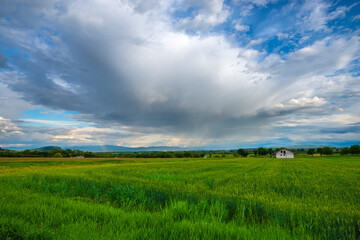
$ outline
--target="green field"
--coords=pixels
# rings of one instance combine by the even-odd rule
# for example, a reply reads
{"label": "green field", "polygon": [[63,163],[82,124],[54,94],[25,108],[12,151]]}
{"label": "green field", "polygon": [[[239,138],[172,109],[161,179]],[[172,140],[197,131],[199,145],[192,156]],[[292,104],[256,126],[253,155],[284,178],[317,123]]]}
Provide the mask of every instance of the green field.
{"label": "green field", "polygon": [[178,159],[107,159],[85,160],[61,159],[28,159],[0,158],[0,239],[249,239],[360,239],[360,157],[350,157],[330,156],[328,157],[303,157],[292,159],[250,158]]}

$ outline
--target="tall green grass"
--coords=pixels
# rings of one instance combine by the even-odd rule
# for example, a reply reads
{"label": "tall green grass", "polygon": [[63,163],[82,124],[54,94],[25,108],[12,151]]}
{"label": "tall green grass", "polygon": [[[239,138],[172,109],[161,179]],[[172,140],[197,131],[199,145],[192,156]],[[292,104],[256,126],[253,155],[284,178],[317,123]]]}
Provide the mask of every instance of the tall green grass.
{"label": "tall green grass", "polygon": [[175,239],[184,238],[197,239],[359,239],[360,211],[360,157],[309,157],[294,159],[199,159],[162,161],[158,160],[137,161],[119,164],[118,160],[102,162],[93,161],[85,164],[79,161],[61,165],[50,162],[39,163],[35,166],[28,163],[27,167],[16,166],[10,162],[0,162],[0,166],[11,166],[13,171],[0,171],[0,235],[4,239],[96,239],[133,239],[158,238]]}

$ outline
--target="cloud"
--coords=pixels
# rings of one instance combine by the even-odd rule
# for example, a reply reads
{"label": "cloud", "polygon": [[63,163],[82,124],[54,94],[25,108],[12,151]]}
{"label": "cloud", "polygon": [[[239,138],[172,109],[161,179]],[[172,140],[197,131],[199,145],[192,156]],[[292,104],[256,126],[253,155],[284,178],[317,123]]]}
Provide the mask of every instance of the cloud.
{"label": "cloud", "polygon": [[294,99],[294,98],[289,101],[289,105],[292,106],[297,106],[304,107],[313,106],[318,107],[323,105],[327,102],[323,99],[316,96],[312,98],[308,98],[302,97],[304,98]]}
{"label": "cloud", "polygon": [[58,123],[47,123],[45,127],[41,121],[42,126],[35,126],[23,125],[24,122],[20,121],[14,122],[8,119],[0,117],[0,146],[5,147],[25,147],[32,148],[51,144],[65,147],[69,146],[88,145],[98,145],[102,146],[108,144],[113,145],[134,147],[147,146],[171,146],[190,147],[196,145],[205,145],[214,142],[214,139],[192,138],[182,138],[182,136],[169,134],[165,135],[149,129],[143,129],[139,133],[139,129],[130,127],[109,127],[89,126],[87,127],[75,126],[59,123],[63,126],[57,126]]}
{"label": "cloud", "polygon": [[357,15],[352,18],[352,21],[355,21],[360,19],[360,14]]}
{"label": "cloud", "polygon": [[192,16],[188,16],[183,18],[180,18],[175,24],[179,29],[183,29],[199,31],[205,31],[216,26],[217,25],[225,22],[230,14],[229,8],[225,4],[223,0],[212,0],[208,1],[206,0],[196,1],[190,0],[186,0],[182,2],[182,7],[185,11],[191,9],[198,9],[193,12]]}
{"label": "cloud", "polygon": [[[346,68],[351,62],[358,58],[360,47],[360,37],[353,37],[349,39],[343,38],[332,38],[328,37],[318,41],[311,45],[302,48],[295,52],[288,54],[287,58],[288,60],[283,62],[280,66],[268,65],[276,71],[271,71],[275,74],[277,70],[283,77],[296,79],[302,77],[318,75],[329,75],[339,70]],[[278,64],[280,62],[274,62],[274,64]]]}
{"label": "cloud", "polygon": [[43,125],[52,126],[76,126],[81,124],[81,123],[74,121],[61,121],[51,120],[33,119],[19,119],[19,120],[24,122],[24,124],[30,123],[33,124],[39,124],[45,126]]}
{"label": "cloud", "polygon": [[[304,47],[299,41],[299,37],[309,36],[313,40],[318,40],[327,35],[335,35],[340,32],[344,33],[345,30],[350,32],[356,30],[350,25],[349,27],[347,19],[353,18],[353,9],[358,7],[357,3],[351,5],[319,0],[313,1],[305,1],[294,1],[278,2],[275,6],[269,2],[265,1],[266,6],[265,8],[260,5],[254,5],[246,1],[237,1],[238,6],[241,10],[239,19],[242,23],[249,26],[251,30],[249,34],[250,36],[249,41],[256,39],[263,38],[267,40],[262,46],[266,48],[266,50],[271,51],[282,49]],[[273,47],[280,43],[274,43],[273,39],[276,35],[283,45]],[[243,10],[247,8],[251,6],[250,10]],[[247,13],[242,15],[242,11]],[[287,38],[282,38],[287,34]],[[283,36],[279,37],[282,33]]]}
{"label": "cloud", "polygon": [[254,39],[249,42],[246,46],[248,48],[253,47],[253,46],[261,44],[267,40],[263,38],[258,38],[260,39]]}
{"label": "cloud", "polygon": [[237,0],[234,2],[241,3],[248,3],[259,6],[264,7],[269,4],[271,3],[275,3],[279,1],[277,0]]}
{"label": "cloud", "polygon": [[275,35],[277,36],[279,40],[281,40],[289,38],[289,34],[285,33],[282,33],[280,32]]}
{"label": "cloud", "polygon": [[[234,44],[225,33],[210,30],[229,20],[231,9],[222,1],[91,1],[75,0],[77,1],[48,2],[37,1],[26,4],[22,1],[8,1],[1,13],[0,37],[3,44],[17,50],[9,51],[6,56],[8,68],[0,73],[0,90],[16,93],[20,102],[22,97],[28,104],[44,106],[51,109],[74,111],[81,114],[72,117],[97,125],[96,129],[65,127],[61,131],[50,126],[42,129],[26,126],[27,131],[35,131],[33,139],[73,143],[80,142],[84,144],[96,143],[95,135],[110,142],[136,145],[158,143],[208,144],[216,139],[257,139],[270,136],[272,124],[284,118],[290,118],[300,114],[305,120],[324,114],[332,115],[336,108],[352,113],[358,110],[350,103],[359,97],[355,93],[348,100],[348,105],[339,103],[337,96],[359,88],[355,77],[349,77],[350,66],[359,58],[360,42],[359,37],[350,35],[328,36],[282,54],[272,53],[254,48],[267,43],[268,38],[251,39],[247,45]],[[318,0],[313,6],[309,1],[299,16],[303,28],[319,31],[326,28],[329,18],[340,18],[345,10],[339,9],[329,17],[329,7]],[[230,25],[239,31],[248,31],[250,27],[231,20]],[[276,32],[279,39],[287,39],[292,34],[284,32]],[[265,6],[269,1],[259,1],[254,5]],[[176,16],[174,8],[182,9],[180,16]],[[130,128],[130,132],[124,133],[123,127]]]}
{"label": "cloud", "polygon": [[304,30],[327,31],[331,31],[328,25],[329,22],[333,20],[340,19],[345,17],[347,12],[357,5],[358,3],[353,4],[349,6],[340,6],[336,8],[336,9],[332,11],[333,4],[331,2],[319,0],[314,1],[310,0],[306,0],[304,4],[301,9],[298,13],[298,17],[303,22],[300,24]]}
{"label": "cloud", "polygon": [[[2,117],[10,119],[15,119],[19,117],[19,113],[26,110],[32,108],[33,106],[26,101],[22,99],[21,95],[18,94],[18,93],[11,90],[8,87],[1,83],[1,79],[0,81],[0,108],[2,116]],[[0,72],[0,80],[3,76]]]}
{"label": "cloud", "polygon": [[300,116],[280,121],[274,124],[273,132],[280,138],[287,138],[289,142],[294,142],[298,144],[303,144],[307,145],[316,144],[337,145],[348,146],[352,144],[358,144],[358,139],[360,134],[359,125],[359,116],[351,114],[333,114],[335,115],[320,116],[316,116],[312,118],[303,118]]}
{"label": "cloud", "polygon": [[310,98],[306,98],[304,97],[296,99],[293,98],[288,101],[287,104],[280,104],[274,106],[276,107],[283,110],[292,110],[300,108],[311,108],[323,106],[327,102],[322,98],[321,98],[314,96],[316,97]]}
{"label": "cloud", "polygon": [[5,68],[7,65],[7,61],[6,57],[1,53],[3,52],[0,52],[0,69],[3,68]]}
{"label": "cloud", "polygon": [[249,31],[250,28],[248,28],[250,27],[246,25],[242,25],[238,23],[235,23],[234,27],[236,31],[241,32],[245,32]]}
{"label": "cloud", "polygon": [[4,118],[0,116],[0,138],[6,138],[12,135],[22,135],[23,133],[20,128],[19,128],[9,119]]}
{"label": "cloud", "polygon": [[321,129],[321,133],[327,134],[331,133],[332,134],[346,134],[350,133],[354,134],[359,134],[360,132],[360,125],[358,122],[356,125],[344,127],[328,128]]}

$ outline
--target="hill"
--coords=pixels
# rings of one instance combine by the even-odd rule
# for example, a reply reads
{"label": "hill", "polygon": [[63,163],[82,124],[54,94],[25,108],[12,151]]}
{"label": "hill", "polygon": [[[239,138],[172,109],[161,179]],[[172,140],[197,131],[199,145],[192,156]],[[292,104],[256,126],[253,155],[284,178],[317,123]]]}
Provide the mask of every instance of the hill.
{"label": "hill", "polygon": [[58,146],[47,146],[39,148],[31,149],[31,151],[37,151],[41,152],[46,151],[57,150],[61,150],[62,148]]}
{"label": "hill", "polygon": [[65,149],[79,150],[83,151],[102,152],[148,152],[167,151],[181,151],[188,150],[178,147],[161,146],[141,147],[128,147],[112,145],[96,146],[88,145],[90,146],[76,146],[66,147]]}

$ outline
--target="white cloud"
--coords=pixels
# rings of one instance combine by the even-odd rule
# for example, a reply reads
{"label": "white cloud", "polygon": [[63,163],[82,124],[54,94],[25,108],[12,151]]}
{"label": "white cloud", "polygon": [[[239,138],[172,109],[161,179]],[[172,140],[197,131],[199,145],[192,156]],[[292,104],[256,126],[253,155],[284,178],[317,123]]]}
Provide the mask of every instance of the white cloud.
{"label": "white cloud", "polygon": [[225,22],[228,17],[230,13],[229,8],[225,5],[223,0],[209,0],[211,1],[204,0],[200,1],[186,0],[182,3],[185,10],[191,7],[195,7],[199,8],[198,12],[194,16],[182,18],[176,22],[176,26],[181,29],[186,29],[200,31],[205,31],[217,25]]}
{"label": "white cloud", "polygon": [[280,120],[276,122],[272,123],[272,126],[277,127],[299,127],[303,126],[304,127],[308,126],[309,127],[311,126],[310,130],[314,132],[320,130],[318,129],[327,128],[340,129],[344,127],[351,126],[355,124],[359,124],[360,120],[360,117],[354,114],[331,114],[333,115],[321,116],[317,116],[310,118],[298,117],[296,118],[294,117],[287,119]]}
{"label": "white cloud", "polygon": [[234,25],[235,30],[239,31],[240,32],[246,32],[250,30],[249,26],[246,25],[242,25],[237,23]]}
{"label": "white cloud", "polygon": [[311,106],[318,107],[323,105],[327,102],[322,98],[321,98],[314,96],[316,97],[310,98],[305,98],[305,97],[297,99],[292,98],[294,99],[289,100],[289,105],[292,106],[297,106],[306,107]]}
{"label": "white cloud", "polygon": [[19,127],[15,124],[9,119],[4,118],[0,116],[0,138],[3,138],[10,137],[13,135],[20,135],[24,134]]}
{"label": "white cloud", "polygon": [[318,41],[313,44],[300,49],[298,51],[288,54],[287,59],[281,66],[276,62],[272,65],[268,66],[276,71],[271,72],[281,71],[281,75],[287,78],[299,79],[305,76],[321,76],[333,74],[336,71],[346,68],[350,62],[358,58],[360,47],[360,37],[353,37],[349,39],[343,38],[332,38],[328,37]]}
{"label": "white cloud", "polygon": [[354,16],[352,20],[353,21],[359,20],[360,18],[360,14],[359,14],[355,16]]}
{"label": "white cloud", "polygon": [[249,3],[260,6],[264,7],[270,3],[274,3],[278,1],[279,0],[235,0],[235,2],[242,3]]}
{"label": "white cloud", "polygon": [[266,41],[266,39],[262,38],[257,38],[259,39],[254,39],[249,42],[246,46],[246,48],[250,48],[250,47],[258,45]]}
{"label": "white cloud", "polygon": [[325,104],[327,104],[326,103],[325,99],[324,99],[316,96],[312,98],[308,98],[304,97],[296,99],[294,98],[290,99],[286,104],[281,104],[275,105],[275,106],[285,110],[294,109],[298,108],[319,107]]}
{"label": "white cloud", "polygon": [[0,144],[0,147],[4,148],[17,147],[31,147],[31,144]]}
{"label": "white cloud", "polygon": [[327,27],[328,22],[332,20],[344,18],[347,12],[357,5],[358,3],[353,4],[349,6],[341,6],[336,8],[335,10],[331,11],[332,3],[330,2],[319,0],[307,0],[298,13],[298,17],[301,19],[301,23],[298,25],[306,30],[325,31],[331,31],[328,25]]}
{"label": "white cloud", "polygon": [[67,126],[75,126],[82,125],[84,124],[79,122],[73,121],[63,121],[51,120],[33,119],[18,119],[26,124],[27,123],[31,123],[43,125],[50,126],[56,126],[60,127]]}
{"label": "white cloud", "polygon": [[315,30],[317,31],[322,30],[326,30],[328,29],[326,25],[327,23],[327,12],[330,6],[330,4],[326,2],[320,1],[321,0],[313,1],[307,0],[303,6],[301,11],[298,13],[300,16],[302,21],[301,26],[308,30]]}
{"label": "white cloud", "polygon": [[47,78],[48,78],[55,84],[61,87],[63,90],[72,92],[73,93],[77,93],[78,91],[79,86],[70,83],[64,80],[59,76],[51,74],[47,74]]}
{"label": "white cloud", "polygon": [[277,33],[276,36],[277,36],[279,40],[287,39],[289,36],[289,34],[285,33]]}

